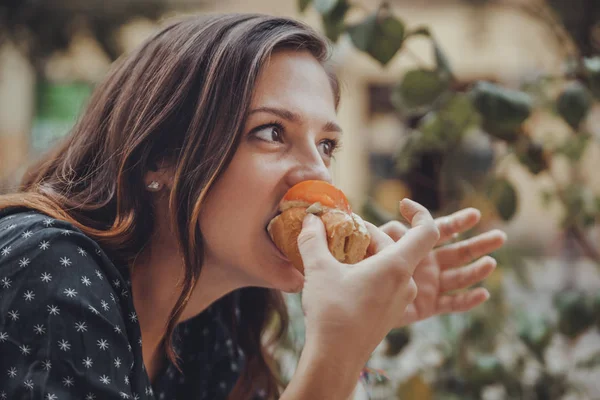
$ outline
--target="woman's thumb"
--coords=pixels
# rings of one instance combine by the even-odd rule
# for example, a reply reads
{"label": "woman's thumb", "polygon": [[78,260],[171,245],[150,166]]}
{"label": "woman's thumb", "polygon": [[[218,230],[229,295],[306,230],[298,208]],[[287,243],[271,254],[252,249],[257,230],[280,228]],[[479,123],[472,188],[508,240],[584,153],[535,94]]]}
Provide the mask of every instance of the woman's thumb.
{"label": "woman's thumb", "polygon": [[330,257],[333,258],[329,251],[327,243],[325,228],[320,218],[308,212],[303,221],[302,229],[298,237],[298,248],[303,261],[304,267],[311,266],[318,262]]}

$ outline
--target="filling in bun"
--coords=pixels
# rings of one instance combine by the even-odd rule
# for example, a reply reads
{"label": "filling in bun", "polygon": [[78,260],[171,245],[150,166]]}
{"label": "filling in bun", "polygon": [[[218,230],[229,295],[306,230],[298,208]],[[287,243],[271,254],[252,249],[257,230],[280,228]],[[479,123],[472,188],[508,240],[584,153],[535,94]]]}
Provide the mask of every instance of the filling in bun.
{"label": "filling in bun", "polygon": [[288,257],[293,266],[303,273],[304,267],[298,248],[297,239],[302,229],[303,220],[307,213],[311,213],[321,218],[326,230],[329,250],[338,261],[349,264],[354,264],[365,258],[370,239],[368,231],[361,217],[353,213],[343,192],[326,182],[322,181],[304,181],[290,188],[279,204],[280,214],[274,217],[267,226],[267,230],[271,238],[279,250]]}

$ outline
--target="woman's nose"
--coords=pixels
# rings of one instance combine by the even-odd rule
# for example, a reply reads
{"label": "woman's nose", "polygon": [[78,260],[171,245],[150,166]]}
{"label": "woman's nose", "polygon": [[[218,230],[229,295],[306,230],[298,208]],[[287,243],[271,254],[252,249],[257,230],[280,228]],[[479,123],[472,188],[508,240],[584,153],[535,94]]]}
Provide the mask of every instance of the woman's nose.
{"label": "woman's nose", "polygon": [[288,172],[286,182],[289,187],[306,180],[322,180],[331,183],[332,179],[329,169],[321,157],[316,157],[297,159],[297,165]]}

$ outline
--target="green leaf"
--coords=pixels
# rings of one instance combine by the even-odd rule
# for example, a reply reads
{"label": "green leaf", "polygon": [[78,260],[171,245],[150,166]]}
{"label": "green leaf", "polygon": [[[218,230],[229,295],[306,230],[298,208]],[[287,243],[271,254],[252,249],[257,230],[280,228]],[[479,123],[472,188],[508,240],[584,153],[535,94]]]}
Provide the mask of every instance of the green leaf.
{"label": "green leaf", "polygon": [[557,111],[562,118],[575,130],[578,130],[580,124],[588,114],[592,104],[592,96],[588,89],[578,81],[570,82],[557,99],[556,106]]}
{"label": "green leaf", "polygon": [[488,196],[495,206],[502,220],[507,221],[511,219],[516,212],[517,206],[517,194],[512,184],[507,180],[503,178],[498,178],[489,183],[486,191]]}
{"label": "green leaf", "polygon": [[402,46],[405,36],[405,28],[403,22],[398,19],[385,10],[381,10],[368,17],[360,23],[348,28],[348,32],[354,45],[360,50],[368,54],[384,66],[390,61]]}
{"label": "green leaf", "polygon": [[593,369],[599,367],[600,367],[600,351],[597,351],[597,352],[593,354],[587,358],[583,360],[581,360],[576,363],[576,367],[578,368],[589,369]]}
{"label": "green leaf", "polygon": [[529,95],[523,92],[506,88],[487,82],[478,82],[469,92],[475,106],[483,118],[483,127],[487,132],[496,137],[505,140],[513,140],[517,137],[516,133],[519,129],[521,125],[530,115],[532,106],[532,100]]}
{"label": "green leaf", "polygon": [[417,161],[419,156],[423,150],[422,139],[422,133],[418,131],[411,132],[406,141],[400,148],[395,157],[396,162],[395,169],[398,174],[402,175],[408,173],[414,166]]}
{"label": "green leaf", "polygon": [[314,2],[314,6],[317,11],[321,14],[323,15],[327,15],[333,11],[338,4],[340,0],[311,0]]}
{"label": "green leaf", "polygon": [[570,161],[575,162],[580,160],[584,153],[587,148],[588,144],[590,138],[589,135],[573,135],[568,137],[568,138],[560,147],[556,149],[556,153],[561,154],[567,157]]}
{"label": "green leaf", "polygon": [[430,108],[442,93],[448,89],[448,82],[442,78],[438,72],[425,69],[416,69],[407,72],[403,77],[401,82],[394,89],[391,100],[394,105],[404,114],[421,114]]}
{"label": "green leaf", "polygon": [[410,331],[406,328],[398,328],[390,331],[387,335],[385,339],[387,344],[387,348],[384,354],[388,357],[393,357],[398,355],[410,342],[411,336]]}
{"label": "green leaf", "polygon": [[346,29],[344,21],[346,14],[350,9],[350,6],[346,0],[339,0],[336,5],[334,9],[329,13],[325,15],[322,15],[322,20],[324,27],[325,33],[328,38],[335,43],[339,37]]}
{"label": "green leaf", "polygon": [[518,330],[518,334],[521,339],[539,359],[543,359],[544,353],[550,342],[554,333],[554,328],[548,319],[529,315],[527,319],[521,319]]}
{"label": "green leaf", "polygon": [[591,91],[596,99],[600,100],[600,56],[596,56],[591,58],[584,58],[583,63],[584,71],[586,75],[587,81]]}
{"label": "green leaf", "polygon": [[554,304],[557,308],[559,313],[558,331],[569,338],[573,339],[589,329],[593,323],[593,312],[591,303],[586,297],[584,293],[577,291],[564,291],[555,296],[554,300]]}
{"label": "green leaf", "polygon": [[313,0],[298,0],[298,7],[300,12],[303,13],[307,8]]}
{"label": "green leaf", "polygon": [[427,114],[422,120],[418,128],[422,133],[421,144],[422,148],[443,150],[447,149],[459,141],[464,135],[477,121],[477,115],[467,95],[458,93],[451,97],[438,111]]}
{"label": "green leaf", "polygon": [[542,146],[528,137],[524,137],[517,143],[516,150],[516,154],[518,159],[532,174],[536,175],[548,169],[549,165],[547,161],[545,152]]}
{"label": "green leaf", "polygon": [[433,37],[431,38],[434,51],[434,55],[438,71],[446,75],[451,76],[453,75],[449,60],[439,45],[439,44]]}
{"label": "green leaf", "polygon": [[499,382],[504,374],[504,369],[499,359],[493,355],[478,355],[473,361],[473,363],[467,371],[467,378],[471,384],[481,387],[493,384]]}

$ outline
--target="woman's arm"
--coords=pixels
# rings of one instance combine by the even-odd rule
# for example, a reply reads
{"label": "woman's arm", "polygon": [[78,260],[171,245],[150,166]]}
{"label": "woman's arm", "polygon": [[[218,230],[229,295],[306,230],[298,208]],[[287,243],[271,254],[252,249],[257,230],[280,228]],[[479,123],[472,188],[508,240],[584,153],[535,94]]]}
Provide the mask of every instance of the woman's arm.
{"label": "woman's arm", "polygon": [[353,265],[339,263],[329,252],[325,230],[320,219],[308,214],[303,224],[303,229],[298,238],[298,244],[305,268],[305,278],[302,300],[306,330],[306,344],[295,375],[282,396],[284,400],[334,399],[346,400],[355,387],[361,371],[374,349],[397,323],[399,317],[417,296],[417,288],[412,277],[416,267],[431,250],[440,237],[439,231],[428,211],[422,205],[406,200],[401,203],[402,214],[412,224],[412,228],[398,241],[394,242],[386,233],[371,225],[367,226],[371,234],[370,257]]}
{"label": "woman's arm", "polygon": [[0,247],[10,248],[0,260],[0,320],[0,399],[39,399],[50,400],[73,399],[114,400],[133,397],[132,387],[129,383],[131,368],[134,360],[128,337],[128,323],[121,314],[119,301],[121,296],[114,289],[95,258],[94,249],[85,245],[90,241],[79,233],[37,224],[33,218],[24,235],[20,235],[9,244],[0,240]]}
{"label": "woman's arm", "polygon": [[346,351],[342,354],[332,349],[319,350],[309,345],[305,346],[299,361],[295,374],[280,398],[280,400],[334,399],[350,399],[356,387],[364,361],[355,360],[351,359],[352,353],[352,346],[349,342],[346,346],[340,341],[340,348],[346,347]]}

